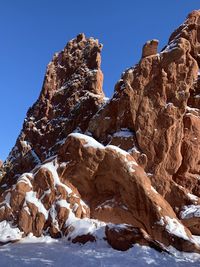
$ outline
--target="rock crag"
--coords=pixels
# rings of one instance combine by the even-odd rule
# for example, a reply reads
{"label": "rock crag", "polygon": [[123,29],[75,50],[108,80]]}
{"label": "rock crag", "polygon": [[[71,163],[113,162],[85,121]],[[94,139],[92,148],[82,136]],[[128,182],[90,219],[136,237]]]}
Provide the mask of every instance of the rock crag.
{"label": "rock crag", "polygon": [[135,244],[148,245],[160,251],[167,251],[168,245],[180,250],[200,253],[200,247],[193,235],[200,235],[200,79],[199,71],[200,63],[200,11],[192,11],[186,20],[170,37],[168,43],[161,52],[157,51],[158,41],[154,39],[144,44],[140,62],[124,72],[115,87],[113,97],[108,100],[104,95],[102,87],[103,79],[101,68],[101,44],[93,38],[86,38],[84,34],[80,34],[66,45],[63,51],[56,53],[48,66],[39,98],[33,106],[29,109],[20,134],[15,145],[0,170],[2,178],[0,184],[0,223],[4,222],[5,227],[15,227],[15,236],[7,240],[15,240],[31,234],[36,236],[49,235],[55,238],[65,237],[73,243],[95,242],[99,239],[105,240],[115,249],[126,250]]}

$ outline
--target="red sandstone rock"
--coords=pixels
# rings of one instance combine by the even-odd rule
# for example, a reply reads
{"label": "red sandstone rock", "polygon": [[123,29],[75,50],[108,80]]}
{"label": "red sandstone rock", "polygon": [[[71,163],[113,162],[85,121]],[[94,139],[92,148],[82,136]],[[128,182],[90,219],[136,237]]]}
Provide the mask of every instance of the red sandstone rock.
{"label": "red sandstone rock", "polygon": [[102,46],[98,41],[92,38],[86,38],[84,34],[80,34],[66,45],[63,51],[55,54],[52,61],[48,65],[41,93],[37,101],[28,111],[23,127],[22,131],[16,142],[15,146],[11,152],[7,160],[11,166],[4,178],[4,182],[12,183],[17,175],[30,170],[50,156],[55,154],[60,144],[59,141],[67,137],[68,134],[75,130],[85,131],[91,118],[105,101],[102,89],[103,75],[100,68],[101,60],[100,54]]}
{"label": "red sandstone rock", "polygon": [[102,89],[103,75],[100,68],[101,60],[100,54],[102,47],[97,41],[81,34],[67,44],[63,51],[54,55],[53,59],[48,65],[41,93],[36,103],[29,109],[20,136],[3,167],[0,200],[0,221],[6,220],[18,226],[25,236],[32,232],[36,237],[46,233],[55,238],[65,236],[73,242],[85,243],[103,238],[115,249],[125,250],[137,243],[151,246],[161,251],[170,244],[180,250],[200,252],[200,248],[193,238],[192,234],[200,235],[200,184],[199,175],[200,149],[199,145],[200,131],[200,79],[198,78],[200,46],[200,11],[195,11],[190,14],[185,22],[171,36],[168,44],[159,54],[157,50],[158,40],[153,40],[144,44],[141,61],[124,72],[116,85],[113,97],[106,103]]}
{"label": "red sandstone rock", "polygon": [[143,230],[139,228],[133,227],[129,225],[107,225],[105,230],[107,242],[115,249],[123,251],[125,251],[132,247],[136,244],[144,245],[152,247],[160,252],[164,251],[167,252],[163,245],[162,244],[151,239],[151,237]]}
{"label": "red sandstone rock", "polygon": [[142,58],[145,57],[152,56],[157,54],[158,40],[153,39],[153,40],[147,42],[143,47]]}

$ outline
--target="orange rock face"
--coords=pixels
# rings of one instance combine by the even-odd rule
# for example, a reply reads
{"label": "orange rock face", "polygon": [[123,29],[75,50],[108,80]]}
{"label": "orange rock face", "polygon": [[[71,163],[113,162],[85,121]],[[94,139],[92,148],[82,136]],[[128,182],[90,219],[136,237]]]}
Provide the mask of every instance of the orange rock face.
{"label": "orange rock face", "polygon": [[198,74],[200,49],[200,11],[195,11],[190,14],[185,22],[172,34],[166,47],[159,54],[157,50],[158,40],[149,41],[144,45],[140,62],[124,72],[116,85],[113,97],[107,102],[102,91],[103,75],[100,68],[101,60],[100,54],[102,46],[98,41],[80,34],[66,45],[63,51],[56,54],[48,65],[41,93],[36,103],[29,109],[20,135],[6,162],[2,166],[4,173],[1,183],[0,208],[0,221],[6,221],[17,226],[24,236],[31,234],[38,236],[48,234],[55,238],[65,236],[74,243],[84,243],[104,239],[115,249],[125,250],[137,243],[150,246],[160,251],[167,251],[167,247],[171,245],[180,250],[191,252],[200,252],[200,245],[196,243],[193,234],[200,235],[200,144],[200,79]]}

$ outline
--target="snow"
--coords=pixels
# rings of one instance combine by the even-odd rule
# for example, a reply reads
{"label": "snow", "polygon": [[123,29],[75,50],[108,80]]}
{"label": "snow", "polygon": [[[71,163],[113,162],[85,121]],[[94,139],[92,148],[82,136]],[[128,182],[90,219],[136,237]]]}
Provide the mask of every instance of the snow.
{"label": "snow", "polygon": [[106,148],[114,150],[118,153],[126,157],[128,155],[130,154],[124,150],[123,150],[116,146],[112,145],[107,145]]}
{"label": "snow", "polygon": [[21,175],[18,180],[17,183],[23,183],[28,184],[31,189],[32,187],[32,185],[28,177],[33,178],[33,175],[30,173],[25,173]]}
{"label": "snow", "polygon": [[124,138],[133,137],[133,132],[126,128],[122,128],[121,130],[114,133],[113,136],[114,137],[120,137]]}
{"label": "snow", "polygon": [[[73,212],[76,212],[79,206],[77,203],[75,203],[72,209]],[[85,208],[84,211],[85,213]]]}
{"label": "snow", "polygon": [[151,189],[154,193],[158,194],[158,193],[154,187],[152,186],[151,185]]}
{"label": "snow", "polygon": [[5,196],[5,198],[3,202],[1,202],[2,207],[0,208],[5,208],[6,205],[8,208],[12,208],[10,206],[10,202],[11,194],[8,190],[7,193]]}
{"label": "snow", "polygon": [[130,153],[135,153],[140,154],[140,152],[136,146],[133,147],[129,150],[127,151]]}
{"label": "snow", "polygon": [[[98,236],[98,238],[103,238],[102,235],[104,235],[105,229],[104,229],[106,224],[103,222],[93,219],[84,218],[82,219],[77,218],[70,208],[70,204],[65,200],[61,200],[57,201],[57,204],[68,209],[69,211],[68,219],[66,220],[65,225],[65,226],[70,228],[68,228],[69,234],[68,232],[67,238],[73,239],[74,238],[77,236],[88,234],[93,234],[94,236]],[[101,229],[102,227],[103,229],[103,230]],[[101,233],[100,235],[98,234]]]}
{"label": "snow", "polygon": [[189,206],[184,206],[182,212],[181,210],[180,215],[181,219],[187,219],[195,217],[199,217],[200,219],[200,205],[187,205]]}
{"label": "snow", "polygon": [[38,208],[38,212],[39,212],[43,214],[46,220],[48,219],[48,212],[45,208],[41,201],[37,198],[36,193],[37,192],[32,191],[28,191],[30,192],[26,192],[25,199],[27,201],[33,204]]}
{"label": "snow", "polygon": [[71,233],[69,229],[69,233],[67,236],[68,239],[69,237],[72,239],[78,236],[89,234],[91,234],[99,239],[103,239],[105,236],[105,225],[107,225],[103,222],[97,221],[99,220],[85,218],[80,220],[81,219],[78,219],[74,216],[69,219],[71,219],[71,223],[69,224],[68,220],[66,225],[70,225],[72,230]]}
{"label": "snow", "polygon": [[55,204],[53,204],[50,209],[49,212],[52,219],[53,224],[57,230],[59,230],[59,226],[58,222],[56,218],[57,216],[57,212],[55,206]]}
{"label": "snow", "polygon": [[169,103],[166,103],[165,108],[172,107],[175,105],[171,102],[167,102]]}
{"label": "snow", "polygon": [[70,208],[70,204],[65,200],[63,199],[56,202],[60,207],[63,207],[69,209]]}
{"label": "snow", "polygon": [[[86,97],[89,96],[93,97],[94,98],[102,98],[102,95],[100,94],[95,94],[91,92],[87,91],[86,95],[85,93]],[[103,98],[104,102],[106,102],[110,99],[104,98],[104,100]],[[94,72],[98,72],[95,70],[91,71]]]}
{"label": "snow", "polygon": [[186,240],[188,240],[192,241],[187,235],[185,231],[185,229],[183,225],[175,218],[170,218],[169,216],[165,216],[161,218],[161,220],[157,223],[163,226],[165,225],[166,230],[170,233],[170,234],[175,235]]}
{"label": "snow", "polygon": [[22,147],[28,149],[26,150],[31,150],[32,149],[31,145],[28,141],[24,140],[22,141],[20,141],[20,143]]}
{"label": "snow", "polygon": [[65,188],[66,192],[69,194],[73,193],[72,192],[72,191],[68,186],[61,182],[57,172],[56,159],[54,160],[56,161],[53,161],[46,163],[43,165],[42,164],[42,168],[45,168],[49,170],[52,174],[54,181],[54,186],[59,185]]}
{"label": "snow", "polygon": [[8,192],[5,197],[5,201],[4,201],[7,206],[10,207],[10,202],[11,194],[12,193]]}
{"label": "snow", "polygon": [[44,192],[40,199],[42,202],[42,200],[45,196],[50,194],[51,193],[51,189],[49,189],[45,191]]}
{"label": "snow", "polygon": [[[109,149],[113,150],[119,154],[120,154],[125,157],[125,163],[126,161],[127,168],[129,172],[134,172],[135,170],[133,165],[138,166],[138,165],[135,160],[133,160],[131,161],[126,158],[128,156],[130,156],[130,154],[124,150],[118,147],[113,145],[109,145],[105,146],[96,141],[95,139],[90,136],[85,135],[80,133],[72,133],[68,135],[73,137],[78,138],[85,140],[86,144],[84,144],[84,147],[92,147],[102,149]],[[127,129],[122,128],[126,133],[127,136]],[[130,135],[130,132],[129,133]]]}
{"label": "snow", "polygon": [[130,173],[131,173],[135,172],[135,166],[139,166],[138,165],[134,159],[130,160],[127,159],[127,156],[130,156],[130,154],[124,150],[123,150],[116,146],[111,145],[107,145],[109,146],[106,146],[106,148],[111,149],[124,156],[124,158],[125,166],[127,167],[127,171]]}
{"label": "snow", "polygon": [[187,194],[190,199],[191,200],[195,202],[197,202],[199,198],[195,195],[190,193]]}
{"label": "snow", "polygon": [[109,101],[111,99],[108,97],[104,97],[103,99],[105,103]]}
{"label": "snow", "polygon": [[83,146],[86,147],[92,147],[102,149],[104,149],[104,146],[98,142],[93,138],[89,136],[79,133],[72,133],[70,134],[69,135],[69,136],[73,136],[73,137],[82,139],[87,143]]}
{"label": "snow", "polygon": [[166,52],[170,52],[175,49],[177,48],[177,43],[172,42],[168,45],[167,46],[161,53]]}
{"label": "snow", "polygon": [[192,116],[199,119],[199,116],[196,116],[199,114],[194,115],[193,113],[186,113],[185,116]]}
{"label": "snow", "polygon": [[200,263],[200,255],[193,253],[182,253],[172,248],[172,255],[164,253],[160,253],[151,248],[143,246],[137,245],[127,251],[122,252],[122,251],[113,250],[106,242],[100,242],[88,243],[84,245],[74,244],[70,244],[63,239],[52,243],[51,239],[46,240],[41,238],[29,237],[28,242],[24,242],[9,244],[0,248],[1,266],[23,267],[25,266],[34,267],[36,266],[41,267],[46,266],[65,267],[63,266],[72,267],[80,267],[78,266],[87,267],[120,267],[124,266],[129,267],[135,266],[140,267],[152,266],[173,267],[198,267]]}
{"label": "snow", "polygon": [[0,222],[0,242],[6,242],[14,240],[17,240],[22,238],[22,232],[20,232],[20,231],[16,226],[15,228],[10,225],[10,223],[4,220]]}
{"label": "snow", "polygon": [[161,211],[162,208],[159,206],[157,206],[158,211]]}
{"label": "snow", "polygon": [[105,201],[104,202],[97,206],[95,210],[98,210],[104,208],[104,209],[107,208],[119,207],[125,210],[128,210],[128,208],[120,202],[118,202],[113,198],[111,199],[109,199]]}
{"label": "snow", "polygon": [[24,210],[29,214],[27,215],[31,215],[30,210],[26,203],[24,203],[23,206]]}
{"label": "snow", "polygon": [[175,218],[171,218],[167,216],[165,216],[166,222],[167,220],[166,230],[172,234],[173,234],[182,238],[186,240],[188,240],[189,239],[185,231],[185,230],[184,226],[180,223]]}
{"label": "snow", "polygon": [[200,110],[196,108],[193,108],[188,106],[186,107],[187,111],[193,111],[198,112]]}
{"label": "snow", "polygon": [[31,233],[29,233],[29,235],[25,237],[20,240],[19,239],[19,243],[28,244],[33,243],[31,244],[35,243],[37,244],[40,243],[56,243],[59,241],[56,239],[52,238],[49,236],[45,236],[37,237],[35,236]]}

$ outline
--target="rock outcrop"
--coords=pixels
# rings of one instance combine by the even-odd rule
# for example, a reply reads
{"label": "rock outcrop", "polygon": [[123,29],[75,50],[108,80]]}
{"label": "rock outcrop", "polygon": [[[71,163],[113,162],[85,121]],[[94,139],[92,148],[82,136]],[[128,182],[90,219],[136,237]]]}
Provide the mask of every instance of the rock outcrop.
{"label": "rock outcrop", "polygon": [[125,250],[137,243],[150,246],[160,251],[167,251],[167,247],[171,245],[180,250],[200,253],[200,244],[197,244],[193,235],[200,235],[200,148],[199,144],[200,132],[200,78],[198,74],[200,62],[200,11],[193,11],[184,23],[171,36],[167,45],[159,54],[157,50],[158,40],[150,40],[144,45],[140,62],[124,72],[116,85],[113,97],[109,101],[105,97],[102,89],[103,75],[100,68],[101,60],[100,54],[102,46],[98,41],[80,34],[66,45],[65,49],[54,56],[47,69],[41,93],[37,101],[29,110],[22,129],[15,146],[2,166],[3,172],[1,183],[0,208],[0,221],[16,226],[21,237],[31,234],[38,236],[48,234],[55,238],[66,236],[69,241],[83,243],[100,239],[106,240],[115,249]]}
{"label": "rock outcrop", "polygon": [[75,130],[84,131],[87,129],[89,121],[99,108],[105,101],[104,94],[102,90],[103,75],[100,67],[101,61],[100,52],[103,46],[92,38],[86,39],[83,33],[81,34],[67,44],[63,51],[54,55],[53,59],[48,65],[41,93],[37,101],[28,111],[27,116],[24,122],[23,128],[7,160],[7,164],[9,164],[9,170],[3,181],[10,183],[16,182],[16,176],[32,169],[38,164],[56,153],[60,141],[67,137],[67,135]]}

